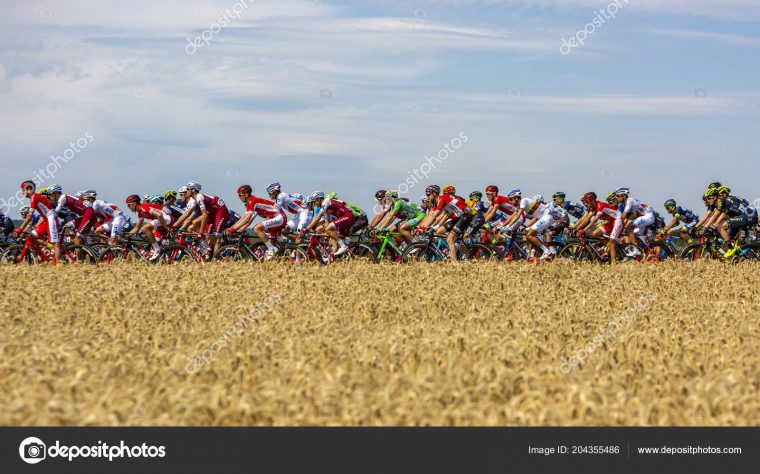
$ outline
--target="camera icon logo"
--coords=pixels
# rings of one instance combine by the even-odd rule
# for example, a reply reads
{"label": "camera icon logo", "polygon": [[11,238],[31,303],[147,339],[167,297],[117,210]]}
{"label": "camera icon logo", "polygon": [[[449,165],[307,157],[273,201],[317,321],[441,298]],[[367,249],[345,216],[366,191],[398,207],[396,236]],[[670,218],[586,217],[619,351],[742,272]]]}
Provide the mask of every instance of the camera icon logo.
{"label": "camera icon logo", "polygon": [[39,438],[33,437],[28,437],[22,441],[19,447],[19,452],[20,456],[26,463],[35,464],[46,458],[46,446]]}

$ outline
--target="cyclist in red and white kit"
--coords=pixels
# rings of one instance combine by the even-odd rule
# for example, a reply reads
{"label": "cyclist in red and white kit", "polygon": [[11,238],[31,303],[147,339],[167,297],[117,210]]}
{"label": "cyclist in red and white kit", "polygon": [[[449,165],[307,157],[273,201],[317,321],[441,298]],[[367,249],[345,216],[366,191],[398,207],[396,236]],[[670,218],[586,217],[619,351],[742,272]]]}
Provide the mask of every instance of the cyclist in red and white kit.
{"label": "cyclist in red and white kit", "polygon": [[320,225],[323,218],[327,221],[325,227],[325,232],[334,243],[333,248],[333,256],[339,256],[348,251],[348,246],[344,240],[350,233],[352,227],[356,219],[352,210],[342,201],[335,199],[331,199],[325,198],[324,192],[318,191],[311,194],[307,198],[307,203],[311,202],[320,207],[319,213],[315,215],[309,224],[304,230],[309,231]]}
{"label": "cyclist in red and white kit", "polygon": [[54,210],[54,206],[47,196],[35,192],[37,186],[32,180],[28,180],[21,183],[21,188],[25,197],[30,199],[30,208],[32,212],[28,213],[24,220],[18,228],[14,230],[14,234],[19,234],[29,227],[33,218],[34,212],[37,212],[40,218],[35,229],[31,232],[31,236],[35,239],[38,244],[43,244],[46,237],[54,247],[55,261],[60,260],[61,250],[58,232],[58,221]]}
{"label": "cyclist in red and white kit", "polygon": [[[202,185],[192,181],[186,184],[188,198],[184,213],[172,227],[187,230],[192,226],[198,225],[199,233],[208,234],[212,234],[208,241],[208,245],[212,248],[214,253],[218,252],[221,242],[220,235],[223,230],[226,229],[229,218],[229,211],[223,200],[217,196],[213,196],[205,194],[201,194]],[[197,218],[193,218],[193,211],[197,210],[200,214]],[[202,241],[206,241],[205,236]]]}
{"label": "cyclist in red and white kit", "polygon": [[[580,236],[588,235],[594,238],[599,238],[605,233],[609,234],[608,247],[612,263],[616,263],[616,244],[623,228],[622,215],[618,208],[606,202],[597,200],[597,196],[595,192],[590,192],[583,195],[581,200],[588,212],[581,217],[577,222],[575,226],[576,233]],[[603,227],[596,227],[600,221],[604,222]]]}
{"label": "cyclist in red and white kit", "polygon": [[287,230],[292,233],[297,233],[303,230],[309,223],[309,210],[301,200],[295,199],[293,195],[281,191],[281,186],[278,181],[267,185],[267,192],[270,198],[274,201],[275,205],[279,210],[286,211],[293,215],[293,219],[287,220]]}
{"label": "cyclist in red and white kit", "polygon": [[492,224],[492,227],[502,232],[511,232],[521,226],[525,220],[525,216],[520,210],[520,204],[522,196],[520,189],[513,189],[508,192],[506,196],[498,195],[498,187],[491,185],[486,188],[486,195],[490,202],[490,206],[484,217],[486,223],[491,221],[498,211],[502,212],[508,217],[500,222]]}
{"label": "cyclist in red and white kit", "polygon": [[59,185],[55,184],[48,187],[48,191],[51,199],[55,204],[54,210],[57,215],[65,209],[78,217],[73,222],[76,232],[74,239],[75,244],[84,244],[84,234],[88,234],[96,222],[96,217],[94,212],[90,203],[76,197],[62,193],[62,189]]}
{"label": "cyclist in red and white kit", "polygon": [[419,233],[423,232],[427,227],[436,228],[436,235],[443,237],[445,234],[449,250],[449,255],[453,260],[457,260],[456,239],[463,234],[469,225],[472,219],[472,214],[468,212],[468,207],[465,199],[456,195],[456,188],[452,185],[445,185],[440,196],[437,193],[437,186],[429,186],[426,191],[430,191],[428,198],[435,198],[435,205],[432,211],[428,213],[423,221],[415,230]]}
{"label": "cyclist in red and white kit", "polygon": [[619,188],[614,192],[619,205],[623,207],[622,212],[623,228],[628,238],[627,240],[629,244],[634,244],[632,257],[642,254],[638,248],[637,236],[643,237],[647,228],[655,224],[656,218],[652,208],[636,199],[630,197],[630,190],[627,188]]}
{"label": "cyclist in red and white kit", "polygon": [[94,211],[99,223],[95,230],[95,234],[110,235],[109,244],[114,246],[116,236],[122,232],[131,230],[131,220],[119,207],[112,203],[97,199],[97,194],[94,190],[90,190],[83,193],[82,199],[90,203]]}
{"label": "cyclist in red and white kit", "polygon": [[152,246],[152,253],[147,257],[152,261],[158,258],[160,254],[160,246],[157,239],[166,237],[171,228],[173,219],[169,213],[163,209],[163,205],[156,203],[141,203],[141,199],[139,195],[131,195],[126,198],[126,203],[130,211],[137,213],[138,217],[138,222],[129,233],[134,235],[141,231]]}
{"label": "cyclist in red and white kit", "polygon": [[277,248],[272,244],[271,239],[277,237],[286,226],[287,220],[285,213],[275,202],[252,195],[252,187],[249,185],[243,185],[238,188],[237,193],[239,198],[246,206],[246,213],[233,225],[228,228],[226,232],[230,233],[241,232],[248,228],[257,215],[265,220],[256,224],[253,229],[255,234],[264,242],[267,248],[266,259],[273,258]]}

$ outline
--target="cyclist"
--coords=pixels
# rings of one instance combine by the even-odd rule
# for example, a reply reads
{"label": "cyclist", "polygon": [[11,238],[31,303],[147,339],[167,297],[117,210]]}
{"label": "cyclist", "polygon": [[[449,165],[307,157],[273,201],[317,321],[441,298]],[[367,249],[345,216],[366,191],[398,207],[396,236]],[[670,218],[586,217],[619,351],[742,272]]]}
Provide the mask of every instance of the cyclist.
{"label": "cyclist", "polygon": [[[408,243],[413,239],[412,231],[420,224],[425,217],[425,212],[418,208],[416,204],[407,202],[399,198],[398,191],[392,190],[385,193],[384,202],[389,209],[384,218],[378,225],[379,230],[387,229],[392,230],[397,230]],[[397,218],[401,221],[397,225],[391,226]],[[396,244],[400,244],[400,238],[394,237]]]}
{"label": "cyclist", "polygon": [[32,216],[31,225],[36,226],[40,218],[38,214],[33,212],[31,208],[27,206],[24,206],[20,208],[19,212],[22,222],[31,212]]}
{"label": "cyclist", "polygon": [[137,213],[138,219],[137,223],[128,234],[135,235],[142,230],[144,235],[151,245],[152,250],[147,256],[150,261],[156,260],[160,254],[160,246],[157,239],[165,237],[169,231],[172,225],[172,218],[170,214],[164,210],[162,205],[156,202],[142,203],[139,195],[134,194],[127,197],[125,201],[131,212]]}
{"label": "cyclist", "polygon": [[464,240],[468,240],[472,235],[477,233],[485,224],[485,215],[489,207],[482,202],[483,193],[477,190],[472,192],[468,195],[469,199],[467,202],[468,212],[473,215],[469,226],[464,233],[463,238]]}
{"label": "cyclist", "polygon": [[[619,204],[622,208],[622,215],[624,230],[627,236],[628,244],[637,244],[637,235],[643,237],[648,228],[656,223],[656,218],[652,209],[638,200],[630,197],[630,189],[623,187],[616,189],[615,194]],[[640,251],[636,245],[633,251],[633,256],[640,256]]]}
{"label": "cyclist", "polygon": [[[213,196],[201,193],[202,187],[199,183],[192,181],[186,184],[188,200],[184,213],[177,221],[174,225],[174,228],[180,228],[186,230],[192,226],[197,225],[200,233],[211,235],[208,241],[209,248],[213,248],[213,253],[217,252],[221,243],[220,234],[226,227],[229,216],[229,212],[227,207],[223,200],[217,196]],[[193,211],[197,209],[200,215],[193,220]],[[201,239],[201,248],[206,240],[205,237]]]}
{"label": "cyclist", "polygon": [[164,209],[170,213],[172,217],[175,221],[179,219],[184,213],[184,209],[183,205],[180,205],[178,199],[178,192],[174,190],[169,190],[164,193],[163,198],[163,203]]}
{"label": "cyclist", "polygon": [[555,193],[552,197],[552,204],[563,209],[565,212],[563,216],[555,221],[549,228],[546,235],[550,238],[554,235],[561,235],[566,229],[571,227],[570,217],[572,217],[578,220],[585,214],[586,210],[582,204],[566,200],[566,194],[560,191]]}
{"label": "cyclist", "polygon": [[726,258],[732,257],[739,248],[738,241],[739,234],[742,229],[748,231],[758,224],[758,214],[757,210],[753,208],[747,200],[730,194],[731,190],[724,186],[720,186],[717,190],[718,197],[712,197],[715,207],[711,217],[708,221],[706,225],[717,228],[724,241],[723,247],[724,253],[723,257]]}
{"label": "cyclist", "polygon": [[228,228],[226,232],[230,233],[241,232],[248,228],[256,216],[261,216],[264,220],[254,225],[253,231],[266,246],[267,250],[265,258],[268,260],[273,258],[277,250],[270,240],[277,238],[286,225],[287,218],[283,209],[278,207],[275,202],[255,196],[251,185],[243,185],[238,188],[237,193],[240,201],[246,205],[246,213],[233,225]]}
{"label": "cyclist", "polygon": [[[343,201],[346,206],[351,210],[355,217],[355,221],[348,234],[351,235],[367,227],[369,221],[365,211],[355,204],[347,201]],[[336,192],[326,193],[325,198],[334,200],[339,198]],[[408,198],[400,198],[403,200],[408,202]]]}
{"label": "cyclist", "polygon": [[84,244],[84,234],[89,233],[92,228],[96,223],[97,219],[90,203],[72,196],[63,193],[60,185],[54,184],[47,188],[51,201],[55,202],[55,206],[54,210],[59,217],[64,209],[77,216],[72,222],[76,232],[74,239],[75,244]]}
{"label": "cyclist", "polygon": [[3,241],[7,241],[9,237],[13,232],[15,230],[15,226],[12,219],[0,211],[0,233],[3,237]]}
{"label": "cyclist", "polygon": [[334,243],[333,248],[333,256],[339,256],[348,251],[348,247],[344,239],[348,236],[356,218],[353,211],[342,201],[335,199],[329,199],[325,197],[324,193],[320,191],[316,191],[307,198],[307,202],[312,202],[321,208],[318,214],[316,214],[305,230],[311,230],[316,228],[324,217],[327,222],[323,230]]}
{"label": "cyclist", "polygon": [[109,245],[114,245],[116,237],[119,233],[131,231],[132,227],[131,218],[125,214],[119,207],[112,203],[97,199],[97,194],[93,191],[85,191],[82,198],[83,199],[90,202],[96,216],[101,222],[95,229],[95,234],[110,235]]}
{"label": "cyclist", "polygon": [[380,189],[375,194],[375,198],[376,202],[375,209],[380,209],[379,210],[368,224],[368,228],[372,229],[377,227],[388,211],[387,205],[385,204],[384,199],[387,190]]}
{"label": "cyclist", "polygon": [[456,195],[456,188],[452,185],[447,185],[443,187],[441,196],[434,195],[436,203],[432,212],[427,213],[421,224],[418,226],[417,231],[422,232],[428,227],[435,228],[438,236],[445,237],[448,244],[450,258],[455,261],[457,257],[456,239],[461,237],[469,225],[473,216],[468,210],[468,205],[464,198]]}
{"label": "cyclist", "polygon": [[690,240],[690,230],[696,225],[700,218],[690,210],[677,205],[677,202],[673,199],[668,199],[664,204],[666,211],[674,217],[669,224],[662,229],[662,234],[667,234],[673,231],[677,231],[680,238],[686,241]]}
{"label": "cyclist", "polygon": [[505,214],[506,218],[500,222],[491,226],[501,231],[511,231],[519,227],[524,221],[524,216],[519,210],[519,205],[522,195],[520,189],[514,189],[509,191],[506,197],[498,194],[498,187],[494,185],[489,185],[486,189],[486,195],[490,202],[489,208],[485,216],[485,220],[490,224],[499,211]]}
{"label": "cyclist", "polygon": [[266,190],[270,198],[278,209],[293,214],[293,219],[286,221],[287,229],[294,233],[300,232],[307,224],[309,211],[307,207],[302,204],[302,200],[295,199],[288,193],[281,192],[281,186],[277,181],[268,185]]}
{"label": "cyclist", "polygon": [[557,207],[552,208],[552,206],[546,203],[542,195],[537,195],[533,197],[521,199],[520,204],[520,211],[524,214],[526,222],[525,225],[528,230],[525,237],[532,248],[529,259],[534,260],[535,252],[537,248],[541,248],[542,254],[539,260],[545,260],[556,256],[556,251],[553,247],[549,247],[540,239],[540,234],[544,232],[553,224],[555,216],[560,217],[566,214],[563,208]]}
{"label": "cyclist", "polygon": [[[581,200],[588,212],[577,222],[575,228],[578,235],[582,237],[586,235],[593,238],[601,238],[605,232],[608,236],[608,247],[612,264],[616,263],[616,243],[620,236],[623,226],[621,214],[617,207],[605,202],[598,200],[595,192],[588,192],[582,196]],[[603,221],[605,223],[600,227],[596,226]]]}
{"label": "cyclist", "polygon": [[41,189],[39,193],[35,193],[36,185],[32,180],[28,180],[21,183],[21,188],[25,197],[30,199],[30,206],[31,211],[18,228],[14,230],[14,234],[18,235],[30,226],[34,213],[37,212],[39,216],[39,222],[31,233],[32,238],[39,244],[43,244],[46,237],[54,247],[55,262],[60,260],[61,251],[58,230],[58,223],[53,204],[47,196],[42,194],[43,190],[46,194],[46,188]]}

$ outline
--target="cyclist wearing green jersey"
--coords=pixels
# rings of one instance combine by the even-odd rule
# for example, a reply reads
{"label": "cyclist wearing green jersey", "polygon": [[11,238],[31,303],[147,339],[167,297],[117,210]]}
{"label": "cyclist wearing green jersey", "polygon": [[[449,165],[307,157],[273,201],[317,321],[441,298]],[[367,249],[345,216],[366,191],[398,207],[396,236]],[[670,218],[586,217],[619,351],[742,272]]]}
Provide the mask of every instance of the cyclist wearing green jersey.
{"label": "cyclist wearing green jersey", "polygon": [[[425,216],[425,212],[418,208],[416,204],[400,199],[397,191],[387,191],[383,200],[388,207],[388,211],[378,226],[378,229],[387,229],[392,230],[396,228],[408,242],[414,239],[411,232],[421,223]],[[403,221],[392,227],[391,226],[396,219]],[[394,238],[399,245],[398,239]]]}

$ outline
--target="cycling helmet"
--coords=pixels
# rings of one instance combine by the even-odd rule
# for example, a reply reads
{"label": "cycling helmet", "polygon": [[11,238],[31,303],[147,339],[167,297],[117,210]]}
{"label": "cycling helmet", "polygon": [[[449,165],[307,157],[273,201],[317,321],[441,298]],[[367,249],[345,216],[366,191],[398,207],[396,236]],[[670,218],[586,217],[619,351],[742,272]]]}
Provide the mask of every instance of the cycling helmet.
{"label": "cycling helmet", "polygon": [[675,208],[677,205],[676,201],[673,199],[667,199],[669,200],[665,201],[664,206],[666,209],[671,208]]}
{"label": "cycling helmet", "polygon": [[73,196],[77,199],[81,199],[83,197],[84,193],[84,191],[82,190],[80,190]]}
{"label": "cycling helmet", "polygon": [[48,189],[49,188],[45,187],[38,190],[38,194],[45,196],[47,196],[49,193]]}
{"label": "cycling helmet", "polygon": [[724,194],[729,195],[731,191],[731,189],[726,186],[722,186],[718,188],[718,194]]}
{"label": "cycling helmet", "polygon": [[237,190],[237,194],[252,194],[252,188],[251,186],[246,184],[247,185],[241,185]]}
{"label": "cycling helmet", "polygon": [[31,211],[30,207],[27,206],[23,206],[19,211],[21,215],[22,216],[24,216]]}
{"label": "cycling helmet", "polygon": [[519,198],[522,196],[521,191],[520,189],[512,189],[514,190],[510,190],[507,195],[507,198]]}
{"label": "cycling helmet", "polygon": [[718,196],[718,188],[712,188],[710,189],[709,189],[705,192],[704,197],[707,198]]}
{"label": "cycling helmet", "polygon": [[330,199],[337,199],[338,196],[336,192],[330,192],[325,195],[325,198]]}
{"label": "cycling helmet", "polygon": [[143,195],[142,200],[143,203],[147,203],[149,202],[152,195],[148,194],[144,194],[146,195]]}
{"label": "cycling helmet", "polygon": [[441,188],[437,185],[428,185],[426,189],[426,195],[434,194],[438,196],[441,192]]}
{"label": "cycling helmet", "polygon": [[187,190],[188,190],[186,186],[179,187],[178,194],[182,194],[187,192]]}
{"label": "cycling helmet", "polygon": [[534,196],[533,196],[532,200],[535,202],[545,202],[544,199],[543,195],[539,194]]}
{"label": "cycling helmet", "polygon": [[304,202],[304,197],[302,194],[298,193],[293,193],[292,195],[291,193],[291,198],[300,202]]}
{"label": "cycling helmet", "polygon": [[156,195],[152,195],[149,199],[148,203],[163,205],[164,199],[162,196]]}
{"label": "cycling helmet", "polygon": [[723,185],[719,182],[713,182],[708,185],[708,189],[720,188]]}
{"label": "cycling helmet", "polygon": [[494,185],[490,185],[486,187],[485,191],[488,193],[494,193],[498,194],[499,188],[498,190],[498,186]]}
{"label": "cycling helmet", "polygon": [[606,199],[607,203],[612,204],[618,203],[617,202],[617,196],[614,191],[612,192],[611,192],[606,195]]}
{"label": "cycling helmet", "polygon": [[423,204],[427,204],[428,203],[428,199],[427,196],[423,196],[420,198],[420,202]]}
{"label": "cycling helmet", "polygon": [[476,198],[479,200],[481,200],[483,196],[482,192],[478,191],[474,191],[469,194],[469,198],[471,199]]}
{"label": "cycling helmet", "polygon": [[383,200],[386,194],[386,190],[378,190],[375,194],[375,199],[377,200]]}
{"label": "cycling helmet", "polygon": [[324,199],[325,196],[323,192],[317,191],[308,195],[306,199],[306,204],[310,204],[320,199]]}
{"label": "cycling helmet", "polygon": [[391,191],[387,191],[384,198],[386,200],[396,200],[400,197],[399,196],[398,192],[394,190],[389,190]]}
{"label": "cycling helmet", "polygon": [[176,200],[178,194],[177,191],[171,190],[169,190],[164,193],[164,199],[166,199],[175,198]]}
{"label": "cycling helmet", "polygon": [[408,198],[406,197],[400,197],[401,200],[408,203],[409,202],[410,202]]}
{"label": "cycling helmet", "polygon": [[133,203],[140,203],[141,200],[139,195],[134,194],[127,197],[125,202],[128,204]]}
{"label": "cycling helmet", "polygon": [[273,182],[268,185],[266,189],[267,193],[270,194],[277,192],[278,194],[281,190],[281,186],[279,182]]}
{"label": "cycling helmet", "polygon": [[62,188],[60,185],[56,184],[52,184],[47,188],[48,194],[58,193],[62,193]]}
{"label": "cycling helmet", "polygon": [[202,187],[202,185],[196,182],[192,181],[189,181],[186,186],[188,190],[195,190],[199,192],[201,191]]}
{"label": "cycling helmet", "polygon": [[560,199],[565,200],[566,198],[566,194],[563,192],[557,192],[553,194],[552,198],[553,200]]}
{"label": "cycling helmet", "polygon": [[82,194],[81,198],[83,199],[90,200],[95,200],[97,197],[97,192],[94,190],[88,190],[81,192]]}
{"label": "cycling helmet", "polygon": [[456,188],[452,185],[445,185],[442,190],[443,195],[444,194],[448,194],[452,195],[456,194]]}
{"label": "cycling helmet", "polygon": [[597,196],[595,192],[588,192],[581,197],[582,202],[593,202],[597,200]]}
{"label": "cycling helmet", "polygon": [[21,189],[23,189],[28,186],[31,186],[33,189],[36,188],[36,184],[32,181],[31,180],[27,180],[23,182],[22,182],[20,186]]}
{"label": "cycling helmet", "polygon": [[626,196],[630,195],[630,190],[629,188],[621,187],[614,191],[615,195],[619,196],[620,195],[626,195]]}

